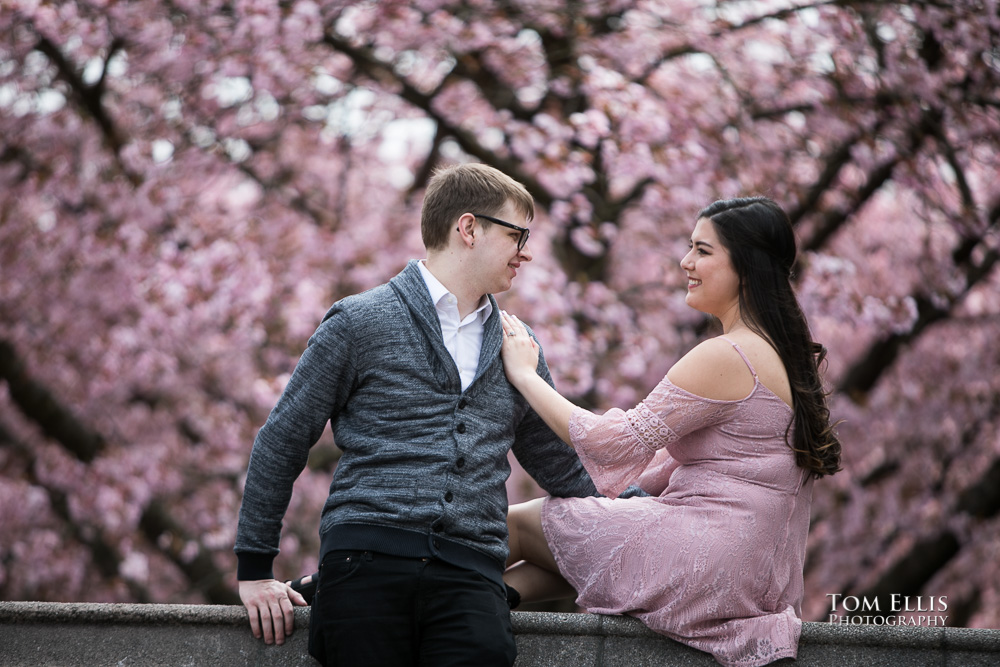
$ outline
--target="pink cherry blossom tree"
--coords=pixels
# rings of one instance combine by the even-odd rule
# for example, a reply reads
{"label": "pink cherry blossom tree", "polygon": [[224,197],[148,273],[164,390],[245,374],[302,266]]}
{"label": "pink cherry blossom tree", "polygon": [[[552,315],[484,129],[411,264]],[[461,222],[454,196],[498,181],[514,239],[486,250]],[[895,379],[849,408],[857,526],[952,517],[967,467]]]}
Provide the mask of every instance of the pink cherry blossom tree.
{"label": "pink cherry blossom tree", "polygon": [[[816,338],[830,349],[827,375],[844,445],[844,471],[817,486],[807,571],[806,617],[825,619],[831,594],[947,596],[950,625],[999,627],[1000,395],[1000,188],[1000,10],[994,0],[883,2],[771,0],[736,2],[625,0],[346,2],[12,0],[0,10],[0,587],[3,599],[234,603],[233,532],[250,445],[325,308],[335,299],[385,281],[422,251],[417,223],[423,186],[435,166],[458,161],[486,161],[525,183],[540,206],[531,241],[535,259],[501,302],[536,328],[560,389],[595,410],[635,404],[713,324],[684,305],[684,275],[677,267],[698,210],[716,198],[763,192],[785,204],[803,247],[795,278]],[[338,453],[327,432],[295,489],[277,565],[285,577],[315,568],[317,518]],[[519,471],[508,484],[512,501],[540,493]]]}

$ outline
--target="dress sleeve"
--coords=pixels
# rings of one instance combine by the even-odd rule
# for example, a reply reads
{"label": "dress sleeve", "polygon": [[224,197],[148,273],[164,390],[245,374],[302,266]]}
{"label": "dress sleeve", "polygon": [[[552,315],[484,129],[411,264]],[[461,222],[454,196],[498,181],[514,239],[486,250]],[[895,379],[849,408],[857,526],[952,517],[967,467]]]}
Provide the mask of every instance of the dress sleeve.
{"label": "dress sleeve", "polygon": [[[641,475],[647,483],[657,479],[665,487],[669,472],[652,469],[650,465],[657,452],[687,434],[721,419],[729,403],[708,400],[681,390],[664,378],[648,397],[628,411],[614,408],[599,416],[580,408],[573,411],[569,425],[571,442],[583,464],[593,479],[599,491],[609,497],[615,497]],[[661,462],[676,468],[678,464],[667,454]],[[666,479],[659,478],[659,473],[666,474]],[[646,491],[653,493],[654,489],[646,487]]]}

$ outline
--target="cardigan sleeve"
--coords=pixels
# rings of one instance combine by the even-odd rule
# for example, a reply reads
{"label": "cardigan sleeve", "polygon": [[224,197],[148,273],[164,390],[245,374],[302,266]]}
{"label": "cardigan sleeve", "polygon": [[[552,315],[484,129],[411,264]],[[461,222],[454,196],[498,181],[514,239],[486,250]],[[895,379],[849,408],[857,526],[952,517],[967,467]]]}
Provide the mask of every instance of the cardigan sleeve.
{"label": "cardigan sleeve", "polygon": [[[550,495],[556,497],[581,497],[602,495],[577,454],[552,431],[535,411],[529,408],[517,428],[512,450],[517,460],[529,475]],[[555,387],[544,357],[544,353],[540,348],[537,372],[549,385]],[[637,485],[628,485],[614,495],[618,497],[648,496],[647,492]]]}
{"label": "cardigan sleeve", "polygon": [[[549,494],[556,497],[580,497],[597,495],[596,487],[574,451],[555,434],[535,411],[529,408],[516,430],[512,451],[524,470]],[[541,350],[537,372],[550,386],[555,386]]]}
{"label": "cardigan sleeve", "polygon": [[290,500],[294,483],[306,464],[310,448],[316,443],[330,419],[347,402],[355,375],[354,349],[350,316],[336,303],[328,312],[309,342],[277,403],[257,435],[251,453],[239,517],[235,546],[238,562],[238,580],[272,579],[272,563],[278,551],[282,521]]}

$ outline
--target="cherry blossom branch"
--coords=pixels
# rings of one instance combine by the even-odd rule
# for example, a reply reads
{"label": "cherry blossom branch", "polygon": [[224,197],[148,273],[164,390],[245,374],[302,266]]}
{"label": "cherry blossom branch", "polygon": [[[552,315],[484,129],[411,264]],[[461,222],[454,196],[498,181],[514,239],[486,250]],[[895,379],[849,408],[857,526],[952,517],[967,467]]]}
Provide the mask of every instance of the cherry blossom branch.
{"label": "cherry blossom branch", "polygon": [[[859,595],[869,600],[878,598],[880,609],[892,609],[891,595],[919,595],[927,583],[959,553],[961,544],[956,534],[950,529],[946,528],[930,534],[917,541],[888,568],[878,581]],[[977,520],[987,520],[1000,513],[1000,458],[995,458],[983,474],[958,494],[949,516],[966,515]],[[980,421],[967,427],[967,432],[963,434],[963,441],[972,442],[978,432],[989,427],[1000,414],[1000,397],[994,397],[990,410]],[[955,626],[962,627],[965,621],[959,616],[962,612],[955,610],[950,615]],[[942,477],[948,469],[947,464],[942,467]],[[967,607],[975,601],[965,601]]]}
{"label": "cherry blossom branch", "polygon": [[478,50],[459,54],[453,53],[455,64],[448,76],[443,80],[439,89],[455,79],[474,83],[482,96],[496,109],[507,109],[515,119],[528,122],[534,113],[523,106],[515,93],[507,86],[498,85],[498,78],[496,73],[491,70],[483,58],[484,52]]}
{"label": "cherry blossom branch", "polygon": [[559,94],[551,85],[547,90],[544,98],[539,106],[544,109],[550,104],[557,106],[567,118],[571,113],[585,110],[588,106],[586,99],[580,89],[580,71],[577,63],[578,49],[573,37],[574,31],[570,28],[559,35],[550,30],[541,30],[539,33],[542,39],[543,51],[550,70],[549,79],[554,80],[564,77],[573,82],[568,95]]}
{"label": "cherry blossom branch", "polygon": [[138,582],[121,575],[122,558],[117,548],[106,539],[100,526],[81,523],[79,518],[72,516],[69,507],[69,496],[63,491],[41,479],[36,472],[36,458],[29,445],[17,439],[0,423],[0,444],[11,448],[29,464],[24,467],[25,482],[44,491],[48,498],[50,507],[63,526],[63,530],[69,533],[73,539],[87,548],[91,555],[91,560],[99,575],[108,580],[123,580],[128,588],[133,600],[143,603],[153,600],[147,588]]}
{"label": "cherry blossom branch", "polygon": [[[728,34],[733,34],[751,28],[769,20],[783,20],[804,10],[827,6],[844,4],[844,0],[821,0],[817,2],[779,10],[747,19],[737,24],[727,23],[723,27],[710,32],[705,36],[704,41],[718,38]],[[686,43],[671,48],[665,51],[655,60],[648,65],[636,79],[638,83],[646,84],[651,76],[663,65],[680,57],[696,54],[708,54],[705,50],[690,43]]]}
{"label": "cherry blossom branch", "polygon": [[114,152],[118,153],[124,144],[102,101],[102,96],[104,92],[107,69],[107,63],[124,44],[122,40],[116,38],[111,43],[99,79],[92,85],[85,84],[75,68],[66,58],[58,47],[46,36],[40,34],[36,49],[47,56],[57,69],[59,77],[68,84],[78,102],[91,118],[95,121]]}
{"label": "cherry blossom branch", "polygon": [[11,182],[12,185],[20,185],[31,176],[32,173],[37,173],[42,167],[35,159],[33,155],[23,147],[13,143],[9,138],[7,143],[0,152],[0,164],[15,164],[19,166],[20,170],[16,177]]}
{"label": "cherry blossom branch", "polygon": [[956,186],[960,194],[963,208],[962,215],[975,215],[976,205],[975,197],[965,173],[965,169],[961,164],[953,145],[948,138],[941,122],[933,125],[933,135],[937,141],[947,162],[954,172],[956,180]]}
{"label": "cherry blossom branch", "polygon": [[818,205],[822,197],[833,185],[842,169],[851,162],[853,148],[866,138],[877,134],[884,122],[879,119],[872,128],[860,128],[853,134],[838,144],[833,152],[823,158],[821,162],[824,166],[822,173],[811,186],[806,194],[788,214],[793,225],[798,224],[801,219],[818,210]]}
{"label": "cherry blossom branch", "polygon": [[[210,604],[240,604],[239,596],[226,582],[227,575],[216,566],[211,552],[202,546],[200,541],[188,534],[178,522],[171,517],[164,506],[167,501],[161,498],[151,500],[140,518],[140,527],[145,537],[171,560],[192,584],[194,588],[202,593]],[[194,557],[188,554],[188,549],[191,544],[196,545]]]}
{"label": "cherry blossom branch", "polygon": [[59,78],[66,82],[79,106],[97,125],[103,137],[114,155],[119,168],[135,186],[142,181],[140,176],[126,166],[120,157],[125,141],[103,102],[108,64],[115,54],[124,47],[124,41],[116,36],[109,45],[100,76],[94,84],[88,86],[77,72],[77,68],[73,66],[54,42],[31,26],[38,36],[36,49],[47,57],[56,67]]}
{"label": "cherry blossom branch", "polygon": [[[929,112],[922,115],[921,121],[911,126],[908,131],[906,144],[898,148],[895,154],[878,165],[868,173],[864,183],[852,194],[850,204],[845,208],[833,208],[824,213],[810,231],[811,233],[801,243],[802,251],[814,251],[823,247],[831,236],[842,226],[877,192],[890,180],[897,166],[915,153],[926,138],[932,132],[937,114]],[[810,196],[816,199],[823,192],[815,191]],[[828,170],[835,165],[828,165]]]}
{"label": "cherry blossom branch", "polygon": [[[1000,262],[1000,253],[994,248],[987,248],[984,242],[987,234],[1000,226],[1000,200],[991,209],[987,229],[977,237],[962,239],[952,254],[956,267],[964,274],[965,287],[954,294],[933,297],[923,294],[916,294],[912,297],[916,305],[918,315],[909,330],[901,333],[892,333],[878,340],[870,346],[867,352],[846,371],[837,386],[837,391],[844,393],[856,401],[861,401],[866,393],[875,385],[882,373],[891,366],[903,348],[910,343],[933,324],[948,317],[955,306],[978,284],[991,274]],[[985,249],[980,261],[973,261],[974,249],[981,244]]]}
{"label": "cherry blossom branch", "polygon": [[105,448],[106,442],[101,435],[84,426],[70,409],[61,404],[48,389],[31,377],[11,342],[0,339],[0,379],[6,380],[11,397],[24,414],[41,428],[45,435],[58,442],[82,462],[89,463]]}
{"label": "cherry blossom branch", "polygon": [[881,576],[875,584],[860,594],[866,600],[877,600],[878,608],[885,610],[893,609],[892,596],[914,596],[919,595],[924,585],[960,552],[961,544],[955,534],[949,530],[945,530],[919,540]]}
{"label": "cherry blossom branch", "polygon": [[[11,396],[24,414],[41,428],[43,432],[84,463],[90,463],[105,446],[105,438],[83,424],[66,408],[59,403],[46,388],[29,377],[22,361],[18,358],[12,345],[0,339],[0,377],[7,381]],[[162,499],[153,499],[144,511],[140,524],[150,542],[166,554],[210,601],[217,604],[235,604],[239,602],[238,597],[225,583],[225,574],[215,566],[210,553],[199,544],[197,555],[192,559],[186,558],[183,551],[186,545],[199,542],[186,534],[164,509]],[[54,512],[70,525],[77,539],[89,548],[103,574],[110,577],[117,573],[121,560],[116,549],[106,542],[97,526],[90,527],[95,537],[88,537],[70,515],[66,495],[54,488],[34,480],[48,492]],[[0,439],[13,443],[13,438],[7,437],[0,430]],[[170,539],[161,542],[162,535],[169,535]],[[24,450],[25,455],[31,460],[30,451]]]}
{"label": "cherry blossom branch", "polygon": [[523,169],[518,161],[501,156],[483,146],[474,133],[457,126],[435,110],[433,95],[421,91],[402,77],[397,76],[390,66],[376,58],[368,49],[355,46],[328,30],[323,37],[323,44],[350,57],[359,71],[375,81],[390,89],[398,88],[400,97],[422,111],[452,137],[466,153],[494,166],[524,184],[538,203],[548,207],[554,199],[537,179]]}
{"label": "cherry blossom branch", "polygon": [[597,225],[608,223],[618,226],[622,215],[629,206],[640,198],[647,188],[655,182],[653,178],[647,177],[635,183],[628,193],[617,199],[609,197],[606,176],[602,170],[595,166],[597,185],[585,188],[583,192],[593,207],[593,212],[590,223],[571,223],[561,235],[562,241],[556,245],[556,254],[567,275],[579,278],[583,277],[587,281],[605,281],[607,277],[609,241],[603,238],[595,239],[602,251],[586,253],[580,251],[570,238],[573,230],[590,224]]}

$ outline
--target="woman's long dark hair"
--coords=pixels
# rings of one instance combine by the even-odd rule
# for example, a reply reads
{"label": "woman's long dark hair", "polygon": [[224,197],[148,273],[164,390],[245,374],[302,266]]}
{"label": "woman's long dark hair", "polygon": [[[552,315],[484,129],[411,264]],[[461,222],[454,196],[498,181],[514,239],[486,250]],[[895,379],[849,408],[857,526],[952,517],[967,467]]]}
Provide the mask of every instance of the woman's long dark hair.
{"label": "woman's long dark hair", "polygon": [[727,249],[740,282],[739,301],[740,315],[749,328],[765,338],[780,356],[790,381],[794,414],[794,441],[789,443],[796,455],[797,464],[819,477],[840,471],[841,446],[834,429],[820,375],[820,367],[826,356],[826,347],[813,341],[805,317],[795,296],[790,281],[791,272],[796,256],[796,242],[788,216],[778,204],[765,197],[748,197],[717,201],[700,212],[699,217],[711,220],[722,244]]}

